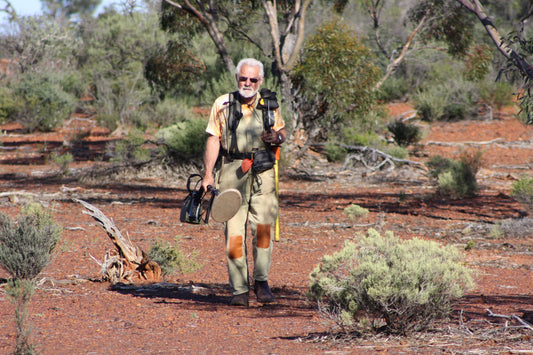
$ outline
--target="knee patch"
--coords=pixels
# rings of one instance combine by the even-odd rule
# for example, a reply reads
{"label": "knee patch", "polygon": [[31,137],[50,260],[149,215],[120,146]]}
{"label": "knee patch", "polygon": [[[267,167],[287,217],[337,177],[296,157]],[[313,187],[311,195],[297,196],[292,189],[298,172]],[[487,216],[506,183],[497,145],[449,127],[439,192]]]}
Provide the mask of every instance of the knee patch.
{"label": "knee patch", "polygon": [[265,248],[269,248],[270,244],[271,236],[271,226],[268,224],[258,224],[257,227],[256,235],[257,243],[257,247],[267,249]]}
{"label": "knee patch", "polygon": [[243,249],[242,245],[243,241],[243,237],[241,236],[233,236],[229,238],[229,240],[228,255],[229,259],[235,259],[239,258],[243,256]]}

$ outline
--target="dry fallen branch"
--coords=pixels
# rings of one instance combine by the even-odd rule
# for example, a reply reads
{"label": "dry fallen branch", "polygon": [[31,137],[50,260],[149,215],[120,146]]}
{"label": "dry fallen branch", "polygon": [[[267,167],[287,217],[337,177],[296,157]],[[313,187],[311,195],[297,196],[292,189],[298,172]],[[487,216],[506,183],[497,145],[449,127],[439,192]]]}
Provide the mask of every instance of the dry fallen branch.
{"label": "dry fallen branch", "polygon": [[131,281],[129,282],[144,281],[157,282],[161,281],[161,269],[159,265],[146,257],[146,255],[140,247],[132,243],[129,238],[125,238],[115,224],[96,207],[82,200],[73,198],[73,200],[83,205],[87,210],[82,212],[91,216],[102,226],[115,246],[117,250],[107,252],[102,263],[98,262],[101,266],[101,273],[104,279],[114,283],[121,281]]}
{"label": "dry fallen branch", "polygon": [[524,320],[517,316],[513,314],[509,316],[507,315],[496,314],[491,311],[492,310],[486,309],[486,312],[487,310],[489,316],[493,317],[497,317],[511,320],[512,319],[513,319],[519,322],[523,327],[533,331],[533,325],[530,324]]}

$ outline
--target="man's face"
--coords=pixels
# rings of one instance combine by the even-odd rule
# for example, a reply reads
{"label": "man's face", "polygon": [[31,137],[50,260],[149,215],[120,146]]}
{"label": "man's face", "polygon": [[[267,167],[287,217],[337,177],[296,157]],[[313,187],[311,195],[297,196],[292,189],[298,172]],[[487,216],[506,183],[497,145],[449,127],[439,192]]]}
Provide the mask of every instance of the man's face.
{"label": "man's face", "polygon": [[242,97],[247,98],[251,98],[255,96],[259,89],[263,81],[263,78],[260,78],[260,71],[259,67],[243,65],[238,76],[237,77],[239,93]]}

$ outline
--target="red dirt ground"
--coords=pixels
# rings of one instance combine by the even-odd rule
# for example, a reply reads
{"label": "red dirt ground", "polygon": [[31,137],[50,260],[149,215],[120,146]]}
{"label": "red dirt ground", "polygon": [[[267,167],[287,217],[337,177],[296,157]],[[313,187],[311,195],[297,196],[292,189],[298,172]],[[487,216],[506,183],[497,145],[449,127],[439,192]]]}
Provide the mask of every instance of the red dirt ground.
{"label": "red dirt ground", "polygon": [[[0,151],[0,211],[14,217],[27,199],[41,200],[53,208],[54,217],[63,227],[63,240],[53,261],[41,274],[39,286],[31,302],[32,341],[41,354],[167,354],[171,353],[342,354],[452,353],[457,354],[533,353],[533,330],[525,327],[512,316],[532,322],[528,311],[533,311],[533,240],[531,236],[504,239],[491,236],[490,230],[501,220],[521,217],[528,213],[509,194],[513,182],[523,175],[532,176],[533,127],[521,125],[510,112],[503,112],[491,120],[423,125],[428,135],[409,158],[423,163],[436,154],[456,158],[467,149],[482,149],[483,166],[477,176],[480,189],[478,196],[461,200],[441,199],[434,195],[435,188],[423,169],[405,166],[389,171],[368,172],[357,169],[344,170],[337,164],[329,164],[319,158],[313,163],[316,175],[311,179],[298,175],[295,169],[282,165],[280,173],[281,239],[275,243],[270,283],[277,301],[270,305],[257,304],[253,297],[249,308],[228,307],[230,296],[227,284],[222,225],[215,222],[202,226],[179,223],[179,209],[186,194],[183,176],[149,174],[145,177],[79,181],[73,178],[94,162],[86,159],[105,152],[105,143],[115,138],[105,132],[78,137],[80,160],[71,165],[71,174],[57,175],[57,167],[44,161],[44,153],[52,148],[63,150],[70,145],[62,142],[78,133],[62,131],[51,134],[46,143],[39,137],[23,135],[10,131],[0,138],[5,149]],[[427,332],[400,337],[386,335],[342,337],[305,297],[310,273],[322,256],[339,250],[345,240],[371,227],[383,231],[390,230],[402,238],[428,238],[463,249],[469,241],[475,242],[473,249],[464,252],[467,265],[476,271],[476,286],[455,305],[450,319],[440,322]],[[196,252],[203,267],[194,273],[170,277],[157,285],[119,285],[113,288],[108,282],[99,282],[99,267],[91,257],[101,260],[113,246],[105,232],[71,197],[82,199],[96,206],[136,243],[146,250],[156,240],[174,241],[179,235],[181,249],[188,255]],[[15,341],[14,309],[2,291],[0,295],[0,354],[13,352]],[[370,210],[368,215],[353,223],[343,213],[343,208],[355,203]],[[410,107],[392,107],[393,116],[408,111]],[[9,276],[0,269],[0,278]]]}

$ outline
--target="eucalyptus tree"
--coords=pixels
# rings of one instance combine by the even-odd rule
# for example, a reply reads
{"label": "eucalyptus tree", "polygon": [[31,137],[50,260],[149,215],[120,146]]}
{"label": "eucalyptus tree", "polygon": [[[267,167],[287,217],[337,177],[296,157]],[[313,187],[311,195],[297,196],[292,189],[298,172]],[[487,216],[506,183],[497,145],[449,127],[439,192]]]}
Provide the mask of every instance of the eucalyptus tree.
{"label": "eucalyptus tree", "polygon": [[193,1],[185,0],[162,0],[163,2],[172,6],[177,10],[188,15],[192,19],[196,21],[206,30],[217,49],[218,54],[228,72],[233,73],[235,66],[232,55],[228,49],[228,39],[245,41],[258,48],[261,53],[270,61],[273,75],[279,79],[282,95],[286,99],[285,103],[289,111],[293,113],[291,83],[289,75],[296,64],[304,42],[306,14],[312,0],[278,1],[270,1],[264,0],[258,1],[224,1],[202,0]]}

